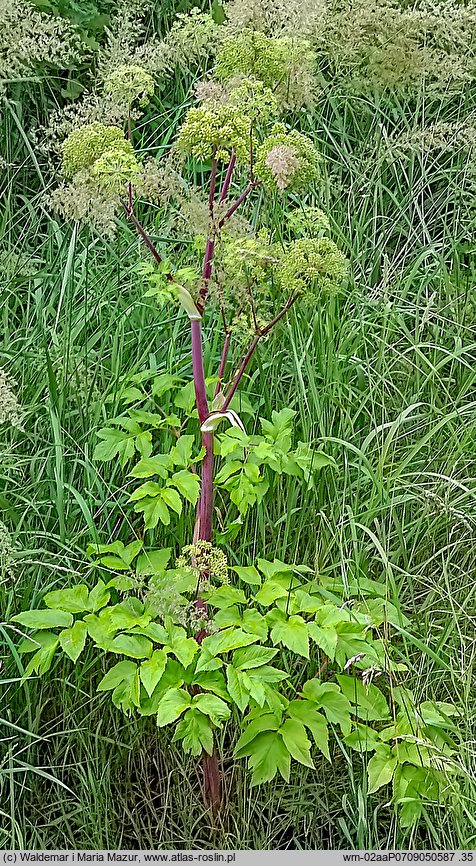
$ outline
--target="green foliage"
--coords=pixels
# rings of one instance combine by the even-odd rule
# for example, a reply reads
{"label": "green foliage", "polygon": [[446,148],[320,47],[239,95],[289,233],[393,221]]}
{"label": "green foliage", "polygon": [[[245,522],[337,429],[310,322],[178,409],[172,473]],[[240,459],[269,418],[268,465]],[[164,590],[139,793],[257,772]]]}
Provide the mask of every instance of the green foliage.
{"label": "green foliage", "polygon": [[[372,794],[393,781],[394,801],[399,808],[403,827],[412,824],[428,799],[441,798],[456,790],[458,779],[454,739],[457,729],[451,718],[457,710],[449,704],[427,702],[417,707],[406,690],[400,688],[395,705],[388,678],[406,667],[394,659],[394,647],[379,640],[372,616],[329,599],[329,594],[317,576],[308,580],[307,569],[259,559],[255,565],[235,568],[240,586],[217,586],[211,568],[208,573],[208,588],[203,586],[201,594],[208,608],[201,621],[206,635],[200,644],[195,638],[195,579],[182,590],[192,615],[185,628],[179,615],[157,616],[152,604],[128,593],[120,602],[114,577],[106,586],[102,580],[89,592],[84,584],[45,595],[46,609],[18,614],[13,620],[36,631],[18,647],[22,654],[36,650],[24,676],[47,673],[59,648],[76,664],[88,640],[114,660],[97,687],[99,692],[110,692],[113,704],[127,714],[156,715],[158,727],[174,726],[174,738],[188,754],[212,753],[215,735],[232,716],[242,731],[235,745],[235,757],[247,759],[253,785],[271,781],[277,773],[288,781],[292,761],[313,768],[319,754],[331,761],[331,740],[340,738],[348,748],[367,755],[368,792]],[[141,544],[97,546],[100,566],[121,572],[136,559],[136,574],[140,573]],[[161,573],[170,581],[177,580],[177,569],[167,569],[169,550],[150,552],[147,580]],[[299,658],[304,666],[299,680],[281,667],[287,657],[291,671]],[[284,417],[274,417],[271,431],[277,436],[287,429]],[[195,568],[198,578],[206,563],[201,562]],[[379,678],[379,686],[368,680]]]}
{"label": "green foliage", "polygon": [[[15,536],[37,535],[41,551],[9,593],[14,605],[26,587],[25,605],[46,583],[45,610],[21,613],[12,632],[33,629],[21,645],[18,722],[34,732],[27,742],[30,781],[45,694],[51,702],[51,687],[23,681],[33,674],[54,676],[69,719],[75,693],[93,671],[101,695],[130,716],[148,716],[173,730],[173,742],[195,757],[238,739],[256,784],[275,779],[270,791],[285,812],[299,846],[319,836],[299,829],[310,784],[314,803],[321,784],[340,813],[334,831],[362,848],[386,834],[420,843],[439,812],[445,841],[468,836],[449,821],[449,807],[470,800],[461,783],[467,720],[448,703],[425,700],[425,694],[457,694],[469,600],[459,601],[455,576],[471,571],[471,490],[463,473],[471,447],[470,293],[459,291],[469,274],[466,253],[458,259],[459,209],[454,207],[454,167],[446,161],[453,125],[443,123],[420,138],[418,109],[381,93],[406,65],[431,57],[439,40],[426,10],[422,45],[407,30],[416,11],[368,3],[324,13],[325,39],[307,22],[324,63],[319,76],[327,89],[314,114],[286,115],[285,139],[262,155],[273,177],[267,191],[247,156],[259,156],[268,125],[282,107],[312,104],[313,61],[305,40],[285,37],[308,12],[287,4],[282,28],[280,2],[254,11],[263,51],[249,63],[266,62],[278,45],[288,53],[271,88],[251,75],[200,82],[195,93],[207,109],[232,107],[253,126],[225,201],[209,211],[210,160],[175,163],[176,127],[198,65],[205,67],[226,32],[219,3],[212,18],[197,11],[180,20],[163,42],[143,43],[143,32],[113,31],[99,62],[98,90],[77,101],[57,135],[93,119],[121,125],[131,111],[132,139],[141,152],[159,149],[148,179],[129,150],[120,157],[111,147],[82,169],[68,193],[78,201],[86,190],[88,209],[110,200],[112,221],[122,192],[133,179],[136,211],[160,250],[168,243],[181,266],[140,263],[149,286],[145,302],[137,285],[137,251],[124,225],[107,251],[78,229],[68,247],[60,225],[50,220],[44,235],[24,190],[32,188],[21,141],[32,142],[16,97],[9,105],[22,138],[4,148],[7,174],[21,177],[25,203],[7,202],[4,221],[10,244],[28,208],[35,257],[29,273],[20,256],[0,257],[8,282],[4,311],[8,365],[15,365],[20,345],[27,363],[19,378],[42,441],[35,457],[15,432],[2,445],[2,468],[11,483],[0,503]],[[212,541],[187,545],[171,567],[172,553],[191,537],[192,509],[200,500],[202,457],[193,383],[183,384],[182,322],[162,313],[159,341],[150,297],[167,307],[180,300],[193,318],[203,285],[195,255],[247,183],[252,190],[243,210],[217,233],[210,296],[233,332],[227,371],[207,380],[219,489],[215,509],[229,558]],[[270,340],[268,357],[252,371],[253,405],[238,393],[247,433],[233,410],[221,412],[241,343],[264,330],[288,290],[307,295],[308,309],[289,319],[285,339]],[[346,269],[344,257],[328,238],[329,223],[308,186],[294,202],[266,192],[292,188],[300,160],[286,128],[320,136],[323,199],[339,244],[352,258],[358,280],[349,301],[319,296],[342,285]],[[94,753],[104,745],[107,756],[96,777],[108,774],[111,741],[136,743],[136,725],[119,722],[103,697],[85,709],[87,723],[62,736],[70,775],[86,765],[88,786],[95,776],[94,757],[74,747],[88,743],[88,725],[96,723]],[[78,544],[87,526],[114,542],[89,546],[93,562],[82,584],[58,591],[58,547],[71,575],[78,574]],[[261,543],[278,554],[327,563],[329,575],[249,556]],[[48,90],[73,94],[88,81],[69,68],[48,80]],[[151,137],[138,109],[151,80],[158,80]],[[425,116],[459,114],[459,100],[438,102],[425,90]],[[400,126],[414,150],[400,162],[388,158]],[[403,830],[391,822],[366,820],[366,808],[381,816],[391,795]],[[206,369],[218,369],[219,353],[214,332],[207,331]],[[399,592],[408,610],[415,590],[420,640],[400,608]],[[155,70],[172,70],[176,62],[188,68],[162,89]],[[36,360],[52,315],[47,374]],[[364,92],[366,99],[346,99],[333,77]],[[15,794],[15,744],[9,742],[8,784]],[[27,158],[48,180],[42,145]],[[43,76],[50,64],[40,52],[28,68]],[[278,777],[302,786],[303,797],[290,796]],[[441,25],[449,46],[455,37],[445,8]],[[313,444],[316,429],[339,463]],[[409,237],[426,273],[408,261]],[[396,683],[418,681],[419,700]],[[157,369],[120,378],[127,365]],[[271,412],[277,404],[299,408],[299,415]],[[246,13],[239,1],[226,5],[229,16]],[[101,424],[96,462],[90,463],[95,431]],[[452,254],[458,274],[443,285]],[[457,598],[458,630],[446,610]],[[72,19],[70,2],[50,4]],[[198,817],[187,801],[183,826]],[[395,267],[408,269],[408,279],[395,282]],[[104,402],[122,414],[108,422]],[[235,21],[235,45],[247,48]],[[40,393],[52,427],[38,411]],[[54,810],[50,831],[63,833]],[[468,66],[448,63],[449,77]],[[42,768],[49,737],[39,742]],[[90,592],[91,568],[102,576]],[[60,269],[61,283],[57,290],[49,278]],[[111,79],[120,62],[129,73]],[[31,789],[21,785],[21,808]],[[251,526],[246,516],[261,501]],[[142,511],[149,527],[142,540]],[[167,741],[173,763],[178,750]],[[121,467],[130,472],[124,489]]]}

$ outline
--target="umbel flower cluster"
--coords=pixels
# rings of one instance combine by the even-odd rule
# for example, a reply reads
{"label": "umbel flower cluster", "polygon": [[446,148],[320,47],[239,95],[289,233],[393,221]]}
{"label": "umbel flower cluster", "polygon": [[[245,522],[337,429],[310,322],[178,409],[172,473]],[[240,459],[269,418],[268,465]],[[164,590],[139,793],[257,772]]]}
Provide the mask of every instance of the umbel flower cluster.
{"label": "umbel flower cluster", "polygon": [[[141,163],[134,151],[134,118],[154,97],[155,88],[161,83],[137,63],[120,65],[105,77],[104,91],[129,112],[123,126],[95,121],[76,128],[65,140],[62,149],[62,166],[66,183],[56,196],[65,213],[74,202],[72,217],[98,223],[104,215],[107,229],[111,229],[119,208],[131,216],[134,200],[147,197],[148,177],[176,176],[160,204],[183,217],[197,255],[187,272],[188,312],[204,291],[200,276],[199,256],[211,242],[214,249],[213,264],[205,290],[237,332],[267,335],[266,324],[285,295],[292,303],[299,296],[312,304],[317,295],[338,290],[347,276],[347,261],[329,236],[329,218],[317,207],[303,203],[308,196],[316,196],[324,162],[313,141],[289,123],[290,93],[301,108],[306,102],[291,85],[296,63],[311,76],[314,58],[306,41],[299,46],[289,35],[271,36],[248,27],[223,39],[216,49],[215,67],[194,89],[197,103],[186,111],[171,150],[161,159]],[[284,237],[274,219],[272,229],[256,229],[234,210],[256,195],[276,201],[286,227]],[[191,175],[196,162],[209,167],[211,189],[204,194],[192,185]],[[233,173],[233,186],[228,185],[224,197],[218,197],[218,187],[228,172]],[[169,275],[169,281],[163,290],[163,303],[173,297]],[[154,273],[154,295],[160,295],[160,279]],[[234,206],[230,189],[242,190]],[[160,201],[160,183],[155,186]]]}

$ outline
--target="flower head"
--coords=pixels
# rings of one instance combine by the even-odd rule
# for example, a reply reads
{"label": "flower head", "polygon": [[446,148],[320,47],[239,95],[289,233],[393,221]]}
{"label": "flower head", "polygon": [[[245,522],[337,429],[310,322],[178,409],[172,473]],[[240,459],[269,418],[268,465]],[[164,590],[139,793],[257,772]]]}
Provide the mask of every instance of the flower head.
{"label": "flower head", "polygon": [[269,37],[261,32],[246,28],[242,32],[225,39],[217,53],[215,71],[217,78],[225,81],[233,78],[237,75],[250,75],[260,80],[269,87],[273,87],[283,76],[288,53],[286,44],[282,39]]}
{"label": "flower head", "polygon": [[112,149],[127,149],[128,143],[125,139],[123,131],[115,126],[106,126],[98,121],[83,126],[71,133],[63,144],[63,173],[68,178],[72,178],[79,172],[91,168],[95,161],[106,151]]}
{"label": "flower head", "polygon": [[211,103],[207,102],[198,107],[189,109],[180,130],[177,146],[180,151],[201,160],[209,159],[214,153],[219,160],[229,160],[232,151],[236,152],[238,158],[247,159],[249,150],[250,121],[239,108],[233,105]]}
{"label": "flower head", "polygon": [[139,106],[144,107],[149,103],[149,98],[154,94],[154,82],[150,74],[139,66],[132,64],[127,64],[120,66],[108,75],[105,82],[105,93],[112,97],[114,102],[131,106],[137,102]]}
{"label": "flower head", "polygon": [[12,576],[14,561],[14,545],[9,531],[4,523],[0,520],[0,583],[7,577]]}
{"label": "flower head", "polygon": [[105,151],[93,164],[91,170],[91,174],[98,182],[100,188],[106,193],[115,194],[120,194],[127,183],[140,173],[140,168],[133,151],[132,146],[128,148],[111,148]]}
{"label": "flower head", "polygon": [[319,163],[321,158],[312,141],[306,136],[294,131],[287,132],[284,124],[278,123],[273,128],[270,135],[266,137],[257,151],[255,168],[257,176],[262,179],[264,183],[275,187],[281,191],[285,189],[295,192],[305,190],[319,177]]}
{"label": "flower head", "polygon": [[279,190],[283,191],[292,184],[293,178],[299,169],[300,162],[295,149],[291,145],[279,144],[272,147],[268,153],[265,160],[265,166],[270,171]]}
{"label": "flower head", "polygon": [[280,281],[287,291],[292,291],[300,294],[312,300],[317,293],[333,293],[340,289],[348,272],[348,261],[333,241],[325,237],[319,238],[301,238],[294,241],[287,248],[282,259],[282,264],[279,275]]}
{"label": "flower head", "polygon": [[136,159],[131,143],[125,139],[124,134],[118,127],[109,127],[96,122],[82,127],[71,134],[63,144],[63,169],[66,176],[73,179],[73,186],[79,190],[84,189],[108,196],[120,194],[127,183],[132,181],[140,172],[140,166]]}
{"label": "flower head", "polygon": [[230,80],[227,87],[229,104],[238,108],[253,121],[263,123],[275,117],[278,112],[278,104],[275,96],[272,90],[258,78],[250,77],[237,77]]}
{"label": "flower head", "polygon": [[330,226],[329,219],[325,213],[320,208],[304,205],[290,213],[287,218],[287,225],[293,234],[299,237],[304,236],[312,238],[320,236],[330,231]]}

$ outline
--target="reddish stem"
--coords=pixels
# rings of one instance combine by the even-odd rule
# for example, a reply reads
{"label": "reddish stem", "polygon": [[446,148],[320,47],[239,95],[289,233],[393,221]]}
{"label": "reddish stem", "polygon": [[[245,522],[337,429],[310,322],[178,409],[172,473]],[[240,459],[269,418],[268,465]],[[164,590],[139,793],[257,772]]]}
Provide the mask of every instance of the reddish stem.
{"label": "reddish stem", "polygon": [[202,424],[207,418],[209,413],[204,372],[201,321],[199,320],[191,320],[191,327],[192,358],[194,385],[196,400],[200,423]]}
{"label": "reddish stem", "polygon": [[230,160],[220,194],[219,199],[220,205],[226,197],[230,185],[233,172],[236,162],[236,154],[233,153]]}
{"label": "reddish stem", "polygon": [[[128,217],[129,217],[151,253],[158,264],[161,264],[163,260],[151,239],[146,231],[133,212],[132,207],[122,201],[123,208]],[[175,282],[172,274],[168,273],[164,275],[169,282]]]}
{"label": "reddish stem", "polygon": [[215,156],[212,162],[212,166],[210,182],[209,201],[209,209],[211,214],[213,215],[213,211],[214,203],[216,182],[217,168],[217,160]]}
{"label": "reddish stem", "polygon": [[241,363],[235,378],[227,395],[223,406],[220,411],[226,411],[234,395],[251,358],[261,337],[265,336],[280,320],[288,311],[297,299],[298,295],[292,293],[281,310],[254,338]]}
{"label": "reddish stem", "polygon": [[250,181],[248,185],[238,197],[230,206],[224,215],[219,221],[218,226],[221,229],[227,220],[232,216],[242,203],[252,191],[260,182],[255,180],[254,181]]}
{"label": "reddish stem", "polygon": [[242,361],[238,371],[226,398],[221,411],[225,411],[228,407],[237,389],[243,375],[254,351],[260,339],[261,335],[260,333],[254,337],[252,342]]}
{"label": "reddish stem", "polygon": [[215,397],[217,396],[220,390],[226,364],[229,349],[231,338],[231,333],[227,332],[224,343],[218,374],[218,380],[216,384],[215,393]]}

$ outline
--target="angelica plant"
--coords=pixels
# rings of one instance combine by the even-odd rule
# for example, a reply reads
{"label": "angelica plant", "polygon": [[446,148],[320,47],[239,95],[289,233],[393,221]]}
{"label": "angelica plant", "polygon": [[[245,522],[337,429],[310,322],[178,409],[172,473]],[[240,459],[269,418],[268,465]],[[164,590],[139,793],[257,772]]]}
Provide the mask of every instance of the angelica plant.
{"label": "angelica plant", "polygon": [[[20,644],[20,652],[31,656],[24,675],[46,674],[60,650],[76,664],[88,642],[117,662],[106,670],[97,690],[111,693],[113,704],[129,715],[156,716],[158,727],[172,726],[186,753],[202,758],[206,804],[218,809],[222,798],[216,734],[232,716],[241,730],[233,754],[247,761],[254,784],[265,784],[278,774],[289,780],[291,760],[312,768],[319,759],[330,760],[334,738],[360,753],[372,752],[368,765],[369,793],[393,782],[395,803],[403,802],[402,823],[415,823],[429,799],[441,798],[458,789],[452,705],[428,702],[416,708],[410,691],[396,682],[406,669],[387,634],[410,627],[403,613],[370,586],[368,600],[344,603],[345,586],[328,585],[308,567],[263,558],[231,568],[225,550],[217,544],[214,495],[217,488],[230,496],[230,517],[219,535],[232,543],[244,516],[267,496],[272,475],[290,476],[305,489],[311,489],[317,473],[336,469],[332,456],[306,442],[295,442],[293,409],[275,407],[270,419],[260,418],[260,432],[251,432],[235,400],[256,350],[287,315],[306,306],[324,313],[330,295],[344,290],[350,267],[330,235],[330,221],[320,209],[303,201],[317,196],[325,164],[313,141],[283,119],[300,90],[293,87],[297,46],[286,37],[273,37],[248,29],[218,45],[214,74],[196,88],[197,103],[186,111],[164,168],[176,176],[176,206],[183,206],[183,188],[190,189],[186,165],[197,160],[206,165],[206,188],[193,190],[188,198],[200,213],[189,261],[174,264],[173,249],[165,260],[147,224],[143,156],[134,151],[134,120],[154,94],[151,76],[137,65],[119,67],[105,80],[105,88],[125,109],[124,127],[96,121],[73,131],[63,144],[62,169],[72,197],[101,204],[129,221],[142,241],[146,257],[141,270],[149,296],[189,319],[191,381],[185,384],[177,372],[145,371],[123,387],[124,410],[99,431],[95,460],[120,463],[134,482],[129,505],[144,520],[142,537],[91,545],[88,551],[102,576],[91,590],[85,583],[46,594],[45,608],[16,614],[13,621],[34,631]],[[180,552],[154,547],[155,529],[182,514],[191,515],[189,544]],[[246,214],[269,197],[279,203],[283,224],[253,228]],[[216,324],[215,344],[221,343],[213,376],[204,367],[203,324],[212,310]],[[304,44],[301,64],[310,74],[312,55]]]}

